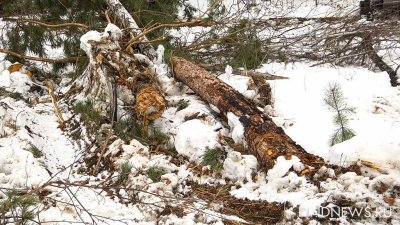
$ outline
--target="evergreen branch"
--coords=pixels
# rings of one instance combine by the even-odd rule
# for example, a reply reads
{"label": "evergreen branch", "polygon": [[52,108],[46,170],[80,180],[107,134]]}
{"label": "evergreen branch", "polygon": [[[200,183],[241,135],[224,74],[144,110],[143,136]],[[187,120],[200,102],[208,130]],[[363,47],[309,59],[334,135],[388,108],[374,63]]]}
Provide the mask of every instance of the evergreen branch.
{"label": "evergreen branch", "polygon": [[330,140],[330,145],[332,146],[338,143],[342,142],[340,138],[339,132],[340,134],[341,130],[340,128],[338,129],[336,129],[334,133],[331,137]]}
{"label": "evergreen branch", "polygon": [[348,107],[343,96],[343,93],[339,84],[337,83],[330,83],[328,88],[326,90],[326,95],[324,99],[325,104],[329,106],[329,109],[335,113],[334,122],[338,127],[335,132],[330,139],[331,145],[337,144],[347,140],[355,136],[354,131],[347,127],[348,122],[349,120],[347,116],[355,112],[355,107]]}
{"label": "evergreen branch", "polygon": [[11,21],[19,23],[31,23],[43,26],[50,28],[61,28],[66,27],[75,26],[87,29],[89,29],[89,26],[84,24],[72,22],[70,22],[59,24],[52,24],[44,22],[38,20],[26,19],[21,19],[7,18],[3,18],[3,20],[7,21]]}
{"label": "evergreen branch", "polygon": [[20,58],[20,59],[29,60],[42,62],[53,63],[61,63],[76,62],[76,61],[84,59],[85,57],[80,56],[74,57],[69,57],[65,58],[55,59],[46,58],[29,56],[23,55],[19,53],[8,50],[2,49],[0,49],[0,53],[4,53],[7,54]]}
{"label": "evergreen branch", "polygon": [[222,0],[218,0],[214,2],[201,16],[202,19],[204,17],[213,10],[220,6],[223,2]]}
{"label": "evergreen branch", "polygon": [[334,85],[330,87],[331,94],[334,107],[334,111],[335,110],[337,114],[337,118],[336,120],[337,122],[340,126],[342,131],[344,130],[345,124],[344,126],[345,121],[344,117],[341,112],[343,110],[340,110],[342,101],[342,93],[340,87],[337,83],[334,83]]}
{"label": "evergreen branch", "polygon": [[[229,33],[225,36],[214,38],[197,43],[192,44],[182,47],[182,50],[189,51],[199,50],[199,49],[211,46],[219,43],[225,39],[229,39],[239,33],[246,31],[249,28],[241,28],[233,32]],[[238,42],[234,44],[236,45],[240,45],[242,43]],[[233,45],[233,41],[231,44]]]}

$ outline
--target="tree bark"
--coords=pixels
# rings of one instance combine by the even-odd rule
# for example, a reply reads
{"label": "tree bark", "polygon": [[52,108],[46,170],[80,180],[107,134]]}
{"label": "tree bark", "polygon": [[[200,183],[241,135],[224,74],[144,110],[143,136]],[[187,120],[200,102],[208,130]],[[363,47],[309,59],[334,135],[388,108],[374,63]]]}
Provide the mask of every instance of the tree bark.
{"label": "tree bark", "polygon": [[[77,93],[83,95],[82,97],[93,100],[95,108],[101,112],[107,112],[111,124],[114,124],[118,118],[118,99],[122,101],[124,106],[132,106],[133,99],[136,99],[135,104],[136,116],[144,122],[154,119],[161,115],[165,107],[164,99],[156,83],[152,79],[152,74],[147,71],[148,63],[144,62],[136,58],[138,54],[132,53],[138,50],[150,58],[156,55],[154,48],[150,45],[146,44],[138,44],[129,52],[124,51],[120,46],[128,39],[129,33],[136,35],[140,35],[140,29],[132,17],[124,7],[118,0],[105,0],[110,9],[110,13],[113,17],[124,30],[119,40],[115,40],[111,37],[103,37],[100,42],[91,41],[91,48],[88,54],[90,61],[85,71],[73,84],[67,96],[74,95]],[[127,92],[133,96],[128,99],[117,98],[122,95],[127,96]]]}
{"label": "tree bark", "polygon": [[370,35],[366,33],[363,38],[363,44],[367,50],[368,54],[370,58],[377,67],[382,71],[384,71],[388,73],[390,81],[391,86],[394,87],[398,86],[400,83],[399,84],[399,79],[397,75],[397,70],[395,70],[387,64],[384,61],[377,53],[372,44],[372,39]]}
{"label": "tree bark", "polygon": [[[115,18],[121,23],[122,27],[129,30],[135,34],[137,36],[141,34],[141,30],[133,18],[119,0],[106,0],[105,2],[110,9],[111,15]],[[157,54],[153,47],[151,45],[143,43],[138,46],[140,48],[141,52],[147,56],[151,59],[155,58]],[[143,37],[143,42],[148,42],[148,39],[145,37]]]}
{"label": "tree bark", "polygon": [[257,107],[238,92],[209,72],[193,63],[179,57],[173,57],[173,69],[175,77],[187,85],[207,102],[217,107],[225,117],[229,111],[239,117],[241,122],[245,129],[245,136],[250,152],[258,158],[260,164],[268,169],[274,166],[277,157],[282,156],[288,159],[293,156],[297,156],[306,168],[300,173],[304,174],[314,171],[325,164],[323,159],[307,152],[299,145],[295,142],[279,127],[273,122],[271,118],[261,112]]}

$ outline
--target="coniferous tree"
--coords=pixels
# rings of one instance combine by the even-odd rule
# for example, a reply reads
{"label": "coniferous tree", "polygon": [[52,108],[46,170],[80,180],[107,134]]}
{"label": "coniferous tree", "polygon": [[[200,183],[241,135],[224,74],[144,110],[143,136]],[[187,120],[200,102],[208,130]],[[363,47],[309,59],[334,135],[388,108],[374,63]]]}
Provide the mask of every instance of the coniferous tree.
{"label": "coniferous tree", "polygon": [[[47,57],[50,49],[63,48],[63,54],[67,57],[82,55],[79,51],[80,37],[89,29],[96,29],[105,26],[105,20],[102,13],[104,6],[103,0],[97,1],[63,0],[56,1],[48,0],[20,0],[18,1],[5,1],[0,8],[0,15],[2,15],[2,19],[8,23],[6,35],[1,38],[1,47],[24,55],[32,53],[40,57]],[[32,22],[30,20],[38,21],[50,24],[61,24],[69,22],[79,23],[87,25],[90,28],[86,29],[75,26],[67,26],[59,28],[52,28]],[[54,73],[66,66],[66,63],[53,64]],[[18,61],[24,61],[8,54],[7,59],[13,62]],[[86,62],[84,61],[81,66],[82,70]]]}
{"label": "coniferous tree", "polygon": [[[0,36],[0,48],[10,50],[25,55],[34,54],[40,57],[48,57],[45,50],[50,50],[56,48],[62,48],[65,57],[85,55],[80,50],[80,37],[89,30],[99,30],[105,27],[107,22],[104,13],[107,8],[104,0],[60,0],[56,1],[50,0],[21,0],[17,1],[5,1],[1,3],[0,12],[1,18],[8,23],[5,36]],[[189,18],[194,10],[182,0],[177,0],[157,1],[151,2],[147,0],[126,0],[122,2],[128,11],[132,13],[140,26],[145,27],[157,22],[162,23],[171,23],[177,19],[178,6],[185,6],[185,17]],[[22,19],[33,20],[43,22],[50,24],[77,23],[88,25],[87,29],[77,26],[67,26],[60,28],[50,28],[36,23],[20,20]],[[86,67],[87,61],[83,56],[83,61],[78,61],[79,73]],[[53,73],[66,66],[67,62],[66,63],[53,64]],[[8,55],[6,59],[14,62],[23,60],[14,56]],[[150,38],[162,35],[164,31],[159,31],[149,35]]]}
{"label": "coniferous tree", "polygon": [[[193,13],[196,9],[191,5],[187,4],[185,0],[166,0],[160,1],[138,0],[129,0],[124,2],[123,2],[128,10],[135,10],[132,13],[133,17],[140,27],[148,27],[157,23],[161,23],[165,24],[172,23],[176,22],[178,18],[178,10],[179,6],[183,6],[184,15],[183,15],[185,19],[192,19]],[[147,37],[151,39],[158,37],[164,34],[163,30],[159,30],[148,34]]]}
{"label": "coniferous tree", "polygon": [[355,107],[349,107],[345,101],[341,87],[338,83],[330,83],[328,87],[325,91],[326,92],[324,100],[324,103],[328,106],[329,110],[335,113],[334,122],[337,127],[335,131],[330,140],[331,146],[342,142],[350,139],[355,136],[354,131],[348,127],[349,116],[355,113]]}
{"label": "coniferous tree", "polygon": [[86,24],[92,29],[97,29],[105,25],[105,21],[102,14],[104,6],[102,1],[90,1],[68,0],[53,1],[47,0],[23,0],[19,1],[6,1],[0,10],[2,16],[5,21],[10,20],[15,22],[11,30],[7,31],[7,38],[2,40],[2,44],[10,49],[21,52],[30,51],[41,56],[45,56],[44,48],[47,43],[53,48],[63,47],[64,52],[67,56],[76,55],[79,48],[79,38],[86,30],[73,26],[60,29],[50,29],[44,26],[27,22],[21,22],[12,19],[26,19],[39,20],[43,22],[47,22],[53,24],[60,24],[68,22],[72,22]]}

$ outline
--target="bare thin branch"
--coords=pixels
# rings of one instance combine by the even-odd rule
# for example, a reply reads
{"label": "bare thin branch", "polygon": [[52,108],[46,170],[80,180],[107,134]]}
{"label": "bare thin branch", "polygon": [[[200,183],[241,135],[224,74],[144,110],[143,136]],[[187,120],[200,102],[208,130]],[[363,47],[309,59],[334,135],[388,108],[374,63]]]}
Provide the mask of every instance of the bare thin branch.
{"label": "bare thin branch", "polygon": [[23,55],[19,53],[12,51],[4,49],[0,49],[0,53],[3,53],[11,55],[25,60],[29,60],[42,62],[53,63],[61,63],[76,62],[76,61],[84,59],[86,57],[69,57],[65,58],[55,59],[46,58],[29,56]]}
{"label": "bare thin branch", "polygon": [[39,25],[50,28],[62,28],[74,26],[83,28],[87,29],[91,28],[89,26],[84,24],[72,22],[70,22],[59,24],[52,24],[37,20],[29,19],[21,19],[7,18],[3,18],[3,20],[7,21],[11,21],[19,23],[31,23]]}

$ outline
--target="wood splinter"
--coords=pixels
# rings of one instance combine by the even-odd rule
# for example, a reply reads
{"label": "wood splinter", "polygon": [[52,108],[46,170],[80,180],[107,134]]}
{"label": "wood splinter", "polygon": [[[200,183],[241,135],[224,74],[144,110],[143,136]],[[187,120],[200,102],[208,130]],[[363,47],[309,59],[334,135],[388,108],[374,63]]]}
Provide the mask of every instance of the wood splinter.
{"label": "wood splinter", "polygon": [[63,127],[65,122],[65,121],[62,116],[61,111],[58,105],[57,98],[54,92],[54,87],[51,81],[47,80],[43,83],[47,86],[53,105],[55,114],[56,114],[58,121],[59,122],[61,127]]}

